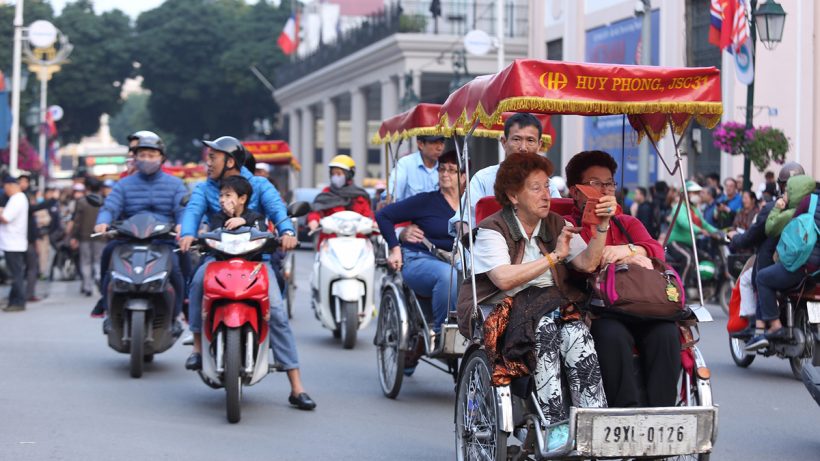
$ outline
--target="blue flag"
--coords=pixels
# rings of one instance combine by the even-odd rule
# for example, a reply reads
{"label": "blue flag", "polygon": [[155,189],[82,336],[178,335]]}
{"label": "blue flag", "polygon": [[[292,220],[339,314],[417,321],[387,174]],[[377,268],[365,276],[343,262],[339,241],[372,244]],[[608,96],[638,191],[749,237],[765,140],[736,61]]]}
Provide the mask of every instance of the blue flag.
{"label": "blue flag", "polygon": [[0,91],[0,149],[8,149],[10,129],[12,124],[12,116],[9,104],[9,91]]}

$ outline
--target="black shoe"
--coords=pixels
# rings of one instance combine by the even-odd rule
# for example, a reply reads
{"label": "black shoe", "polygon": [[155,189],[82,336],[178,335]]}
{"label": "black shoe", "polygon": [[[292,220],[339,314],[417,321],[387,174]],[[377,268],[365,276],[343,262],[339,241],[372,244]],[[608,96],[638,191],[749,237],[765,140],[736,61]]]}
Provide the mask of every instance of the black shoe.
{"label": "black shoe", "polygon": [[316,407],[316,403],[309,397],[307,393],[302,392],[297,396],[289,395],[289,403],[294,406],[301,410],[312,410]]}
{"label": "black shoe", "polygon": [[202,366],[202,357],[200,353],[193,352],[188,358],[185,363],[185,368],[189,370],[195,370],[193,371],[201,370]]}
{"label": "black shoe", "polygon": [[111,320],[110,318],[105,318],[103,321],[102,327],[104,335],[108,335],[112,329]]}

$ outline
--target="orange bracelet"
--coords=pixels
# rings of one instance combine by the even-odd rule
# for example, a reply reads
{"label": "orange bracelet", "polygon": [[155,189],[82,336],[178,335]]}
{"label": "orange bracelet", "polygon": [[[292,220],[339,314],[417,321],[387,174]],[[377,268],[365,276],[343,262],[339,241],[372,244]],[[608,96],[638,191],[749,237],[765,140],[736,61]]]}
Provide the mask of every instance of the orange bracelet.
{"label": "orange bracelet", "polygon": [[554,268],[555,267],[555,263],[549,253],[544,256],[547,258],[549,266],[550,267]]}

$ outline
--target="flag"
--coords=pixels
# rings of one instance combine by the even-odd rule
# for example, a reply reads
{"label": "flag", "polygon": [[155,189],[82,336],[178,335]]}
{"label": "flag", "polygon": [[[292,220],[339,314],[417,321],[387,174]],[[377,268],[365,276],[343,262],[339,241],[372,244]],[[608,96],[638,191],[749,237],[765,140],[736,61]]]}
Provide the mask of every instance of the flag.
{"label": "flag", "polygon": [[6,149],[9,143],[9,139],[12,123],[12,114],[9,105],[9,91],[0,91],[0,149]]}
{"label": "flag", "polygon": [[711,0],[710,9],[710,17],[709,42],[722,50],[733,43],[736,15],[739,0]]}
{"label": "flag", "polygon": [[733,51],[738,51],[745,43],[749,38],[749,26],[746,11],[745,0],[737,0],[733,21],[733,27],[731,35],[731,40],[733,47]]}
{"label": "flag", "polygon": [[296,15],[291,15],[285,25],[277,41],[277,43],[285,55],[290,55],[294,53],[298,46],[298,23]]}
{"label": "flag", "polygon": [[56,125],[51,112],[47,110],[46,112],[45,131],[47,139],[53,139],[57,134],[57,130]]}

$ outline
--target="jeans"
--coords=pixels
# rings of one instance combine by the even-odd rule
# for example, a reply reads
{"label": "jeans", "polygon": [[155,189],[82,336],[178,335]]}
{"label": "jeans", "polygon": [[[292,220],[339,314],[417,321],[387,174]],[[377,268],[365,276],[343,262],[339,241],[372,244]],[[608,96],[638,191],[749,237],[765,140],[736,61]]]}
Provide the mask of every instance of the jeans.
{"label": "jeans", "polygon": [[26,303],[25,278],[26,252],[7,252],[5,254],[6,265],[12,279],[11,289],[9,295],[8,306],[20,306],[25,307]]}
{"label": "jeans", "polygon": [[82,275],[82,279],[81,290],[85,292],[91,293],[95,285],[101,282],[100,272],[99,271],[101,254],[104,248],[104,243],[99,241],[89,240],[89,241],[79,241],[80,271]]}
{"label": "jeans", "polygon": [[[177,319],[182,310],[182,305],[184,300],[185,284],[180,268],[180,263],[177,253],[172,253],[172,267],[170,275],[170,281],[175,291],[174,319]],[[109,309],[107,295],[107,289],[111,280],[110,267],[110,263],[113,252],[116,247],[125,243],[123,240],[115,240],[108,243],[102,252],[101,261],[102,277],[101,290],[104,307],[107,313]],[[176,242],[169,240],[154,240],[150,244],[161,244],[168,245],[175,249]]]}
{"label": "jeans", "polygon": [[765,321],[771,321],[779,318],[779,308],[776,296],[776,292],[785,290],[795,287],[802,281],[805,276],[804,271],[791,272],[785,269],[782,263],[776,263],[759,271],[756,279],[758,291],[758,312],[757,319]]}
{"label": "jeans", "polygon": [[[284,308],[280,290],[273,270],[269,264],[264,264],[268,274],[269,285],[270,317],[269,323],[270,333],[270,342],[275,361],[285,370],[295,369],[299,368],[295,339],[289,324],[287,313]],[[189,296],[189,328],[192,333],[201,333],[202,327],[202,314],[203,286],[206,268],[214,259],[209,257],[204,260],[195,273],[191,282]]]}
{"label": "jeans", "polygon": [[[436,258],[432,253],[403,249],[403,265],[402,273],[403,279],[407,286],[420,296],[432,298],[432,305],[434,318],[433,330],[438,333],[447,316],[449,311],[454,310],[458,294],[458,282],[455,278],[450,284],[451,270],[451,265]],[[457,270],[452,274],[457,276]]]}
{"label": "jeans", "polygon": [[33,243],[29,243],[28,248],[25,254],[25,265],[26,287],[26,299],[31,299],[35,297],[36,286],[39,276],[39,257],[37,253],[36,244],[32,242]]}

